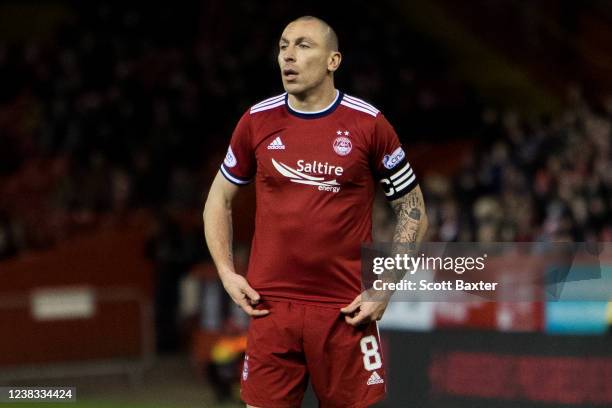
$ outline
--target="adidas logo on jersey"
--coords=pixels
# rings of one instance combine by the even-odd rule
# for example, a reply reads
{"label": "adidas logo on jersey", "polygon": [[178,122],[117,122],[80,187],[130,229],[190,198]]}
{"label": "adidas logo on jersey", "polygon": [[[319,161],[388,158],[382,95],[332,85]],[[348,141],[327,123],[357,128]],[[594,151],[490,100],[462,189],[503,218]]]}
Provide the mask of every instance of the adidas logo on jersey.
{"label": "adidas logo on jersey", "polygon": [[283,150],[285,149],[285,145],[282,142],[280,138],[280,136],[278,136],[268,145],[267,149],[272,150]]}
{"label": "adidas logo on jersey", "polygon": [[374,371],[369,378],[367,382],[367,385],[371,385],[380,384],[384,383],[384,381],[379,375],[376,371]]}

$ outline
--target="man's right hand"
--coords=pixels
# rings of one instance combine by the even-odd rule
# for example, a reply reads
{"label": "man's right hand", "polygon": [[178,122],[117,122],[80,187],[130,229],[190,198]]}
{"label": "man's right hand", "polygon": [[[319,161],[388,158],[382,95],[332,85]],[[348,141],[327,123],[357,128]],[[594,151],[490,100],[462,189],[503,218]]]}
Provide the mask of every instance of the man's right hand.
{"label": "man's right hand", "polygon": [[249,316],[256,317],[264,316],[269,314],[269,310],[259,310],[252,307],[259,302],[260,298],[259,294],[250,286],[244,277],[234,272],[230,272],[221,276],[222,282],[225,289],[235,303],[241,307]]}

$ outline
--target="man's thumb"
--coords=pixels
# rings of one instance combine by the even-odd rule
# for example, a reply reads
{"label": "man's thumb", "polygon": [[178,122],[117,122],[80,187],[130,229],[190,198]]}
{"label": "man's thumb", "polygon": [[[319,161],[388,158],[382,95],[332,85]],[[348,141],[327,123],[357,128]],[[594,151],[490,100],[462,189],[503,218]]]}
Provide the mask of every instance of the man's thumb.
{"label": "man's thumb", "polygon": [[347,306],[339,310],[343,313],[349,314],[347,313],[352,313],[358,308],[360,299],[361,298],[357,297]]}
{"label": "man's thumb", "polygon": [[259,302],[260,298],[259,294],[252,288],[247,284],[243,289],[244,292],[249,299],[251,304],[255,304]]}

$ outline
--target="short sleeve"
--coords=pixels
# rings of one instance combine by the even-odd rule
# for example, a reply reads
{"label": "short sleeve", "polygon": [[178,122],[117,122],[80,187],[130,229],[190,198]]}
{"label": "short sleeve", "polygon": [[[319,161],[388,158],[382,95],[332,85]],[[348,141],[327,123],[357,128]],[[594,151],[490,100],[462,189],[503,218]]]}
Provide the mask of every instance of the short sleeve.
{"label": "short sleeve", "polygon": [[379,114],[376,118],[375,126],[372,143],[371,162],[372,170],[376,180],[380,183],[386,197],[390,201],[401,197],[411,191],[418,183],[416,176],[407,159],[406,154],[393,127],[383,115]]}
{"label": "short sleeve", "polygon": [[256,171],[256,163],[254,153],[252,146],[252,140],[250,128],[250,115],[247,111],[241,118],[234,130],[226,156],[221,166],[220,170],[227,180],[238,185],[244,185],[251,182]]}

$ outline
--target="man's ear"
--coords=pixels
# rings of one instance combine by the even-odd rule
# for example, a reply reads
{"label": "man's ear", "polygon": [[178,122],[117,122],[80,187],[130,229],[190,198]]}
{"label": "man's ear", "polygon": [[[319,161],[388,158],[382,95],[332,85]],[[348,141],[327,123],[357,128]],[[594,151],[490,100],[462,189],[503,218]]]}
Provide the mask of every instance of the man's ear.
{"label": "man's ear", "polygon": [[334,72],[339,68],[342,58],[341,53],[336,51],[332,51],[330,54],[328,61],[328,71],[333,72]]}

